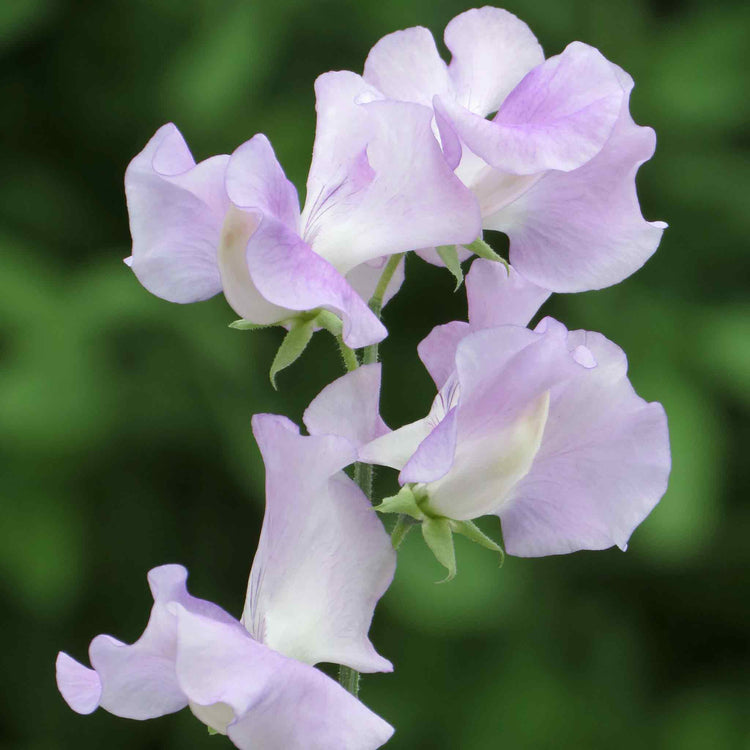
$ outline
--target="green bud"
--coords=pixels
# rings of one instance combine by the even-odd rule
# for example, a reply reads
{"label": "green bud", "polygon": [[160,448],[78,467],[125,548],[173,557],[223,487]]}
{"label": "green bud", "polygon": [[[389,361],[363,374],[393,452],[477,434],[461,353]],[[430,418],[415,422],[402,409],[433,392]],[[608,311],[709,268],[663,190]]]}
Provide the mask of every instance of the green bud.
{"label": "green bud", "polygon": [[457,291],[463,283],[464,276],[458,255],[457,249],[455,245],[441,246],[436,249],[439,256],[443,261],[456,280],[456,286],[454,291]]}

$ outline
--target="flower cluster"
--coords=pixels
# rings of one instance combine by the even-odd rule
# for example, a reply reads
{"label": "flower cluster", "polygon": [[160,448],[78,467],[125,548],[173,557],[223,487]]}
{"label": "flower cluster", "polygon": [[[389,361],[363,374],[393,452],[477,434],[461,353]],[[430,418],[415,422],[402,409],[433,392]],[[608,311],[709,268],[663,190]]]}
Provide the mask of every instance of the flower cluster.
{"label": "flower cluster", "polygon": [[[628,538],[666,491],[670,460],[666,417],[660,404],[644,402],[630,386],[624,352],[598,332],[572,331],[548,316],[533,328],[527,326],[551,293],[597,289],[620,282],[639,268],[656,249],[665,225],[642,218],[635,189],[635,171],[654,152],[654,132],[635,124],[628,111],[633,79],[593,48],[577,41],[547,60],[528,26],[507,11],[487,7],[465,12],[448,23],[444,39],[453,59],[445,64],[429,31],[416,27],[384,37],[369,53],[362,74],[330,71],[315,81],[317,128],[303,209],[266,136],[257,135],[233,152],[196,163],[175,125],[164,125],[129,166],[124,179],[134,248],[126,262],[149,292],[172,302],[190,303],[222,293],[246,329],[279,324],[288,330],[271,373],[294,362],[318,328],[338,337],[349,372],[323,389],[304,413],[307,436],[283,416],[256,414],[252,427],[266,466],[266,511],[241,620],[187,592],[185,568],[167,564],[148,573],[154,604],[145,633],[131,646],[101,634],[90,643],[90,669],[61,652],[56,665],[59,690],[75,712],[90,713],[100,706],[119,716],[143,720],[189,707],[196,717],[241,748],[337,748],[361,750],[383,746],[394,730],[357,700],[357,673],[393,670],[367,638],[375,607],[393,579],[398,543],[416,525],[451,578],[457,569],[452,536],[456,533],[503,554],[473,521],[492,514],[501,520],[505,552],[523,557],[627,546]],[[376,346],[387,334],[379,312],[405,281],[403,255],[410,251],[464,279],[461,263],[477,254],[466,280],[470,319],[436,327],[419,346],[419,354],[436,385],[437,395],[426,417],[392,431],[379,416],[381,373]],[[370,496],[371,464],[396,468],[401,490],[373,507]],[[510,242],[509,264],[483,241],[483,229],[504,231]],[[313,666],[323,662],[343,665],[341,685]],[[378,514],[399,514],[390,539]],[[344,471],[354,463],[356,482]]]}

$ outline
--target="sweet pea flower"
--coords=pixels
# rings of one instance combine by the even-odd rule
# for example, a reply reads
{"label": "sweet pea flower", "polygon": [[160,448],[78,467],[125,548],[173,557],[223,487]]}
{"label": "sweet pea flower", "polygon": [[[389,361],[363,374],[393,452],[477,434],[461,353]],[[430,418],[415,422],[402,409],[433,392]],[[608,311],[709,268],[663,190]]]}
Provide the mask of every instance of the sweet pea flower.
{"label": "sweet pea flower", "polygon": [[[665,224],[643,220],[636,193],[635,178],[638,167],[652,156],[656,145],[653,129],[637,126],[629,114],[629,97],[634,84],[630,76],[589,45],[574,41],[561,54],[545,59],[542,48],[526,24],[504,9],[485,7],[464,12],[453,19],[445,29],[444,41],[453,56],[449,66],[442,61],[430,32],[421,26],[396,32],[381,39],[372,49],[365,64],[364,79],[393,100],[417,102],[434,108],[435,127],[448,162],[476,197],[485,229],[503,231],[510,239],[510,260],[519,272],[537,285],[558,292],[576,292],[605,287],[620,282],[644,264],[658,246]],[[435,263],[434,250],[422,256]]]}
{"label": "sweet pea flower", "polygon": [[377,654],[367,636],[374,608],[393,577],[396,562],[390,540],[363,493],[340,469],[356,458],[356,449],[347,438],[328,435],[305,437],[284,417],[257,414],[252,424],[267,468],[267,506],[259,545],[253,565],[241,623],[215,604],[191,596],[186,589],[187,570],[178,565],[164,565],[148,573],[154,602],[147,628],[137,642],[129,646],[107,635],[96,636],[89,647],[91,670],[61,652],[57,660],[57,680],[60,691],[73,710],[86,715],[100,706],[119,717],[147,720],[188,707],[200,720],[244,750],[305,750],[316,749],[373,750],[388,741],[394,730],[333,680],[311,665],[330,660],[363,671],[391,671],[392,664]]}
{"label": "sweet pea flower", "polygon": [[[386,100],[354,73],[336,72],[321,75],[316,82],[317,129],[304,209],[300,211],[296,189],[287,179],[266,136],[257,135],[229,156],[216,156],[196,164],[181,135],[172,124],[162,127],[127,169],[125,182],[133,241],[132,255],[127,261],[143,285],[154,294],[174,302],[195,302],[222,292],[234,310],[246,320],[259,325],[286,323],[298,313],[323,308],[343,319],[343,338],[351,348],[375,343],[385,338],[386,330],[365,303],[379,279],[378,270],[388,256],[431,244],[470,242],[479,235],[481,221],[474,199],[447,165],[431,131],[432,109],[416,104]],[[402,272],[390,285],[390,297],[403,278]]]}
{"label": "sweet pea flower", "polygon": [[399,481],[414,488],[426,518],[466,521],[490,514],[500,517],[507,553],[522,556],[538,556],[626,545],[630,536],[664,494],[671,465],[666,416],[660,403],[648,403],[636,394],[627,377],[627,360],[622,350],[599,333],[567,330],[561,323],[546,317],[533,331],[523,327],[548,294],[500,265],[477,259],[467,278],[471,322],[450,324],[435,330],[418,349],[439,390],[428,417],[371,441],[360,450],[360,459],[400,469]]}

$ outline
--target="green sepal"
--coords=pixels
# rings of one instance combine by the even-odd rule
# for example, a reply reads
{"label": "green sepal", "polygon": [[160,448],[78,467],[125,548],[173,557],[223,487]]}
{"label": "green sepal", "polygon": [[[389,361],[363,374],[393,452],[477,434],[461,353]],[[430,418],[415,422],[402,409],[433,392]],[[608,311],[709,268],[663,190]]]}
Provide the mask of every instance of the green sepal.
{"label": "green sepal", "polygon": [[461,535],[485,548],[498,553],[500,557],[500,567],[504,564],[505,554],[503,548],[483,532],[479,528],[475,523],[469,520],[465,521],[461,521],[451,520],[450,523],[452,531]]}
{"label": "green sepal", "polygon": [[277,323],[267,324],[257,324],[245,319],[238,319],[229,324],[229,328],[246,331],[252,331],[270,328],[274,326],[281,325],[281,321]]}
{"label": "green sepal", "polygon": [[416,496],[410,486],[406,485],[399,491],[397,495],[386,498],[378,505],[373,508],[378,512],[383,513],[393,513],[406,515],[418,521],[427,518],[418,504]]}
{"label": "green sepal", "polygon": [[465,248],[479,257],[492,261],[502,263],[506,268],[510,267],[507,261],[492,249],[491,246],[480,237],[469,244],[464,246]]}
{"label": "green sepal", "polygon": [[298,318],[293,321],[290,329],[283,340],[272,363],[269,376],[272,386],[277,390],[276,376],[279,372],[292,364],[301,356],[312,338],[315,328],[315,318]]}
{"label": "green sepal", "polygon": [[208,733],[211,736],[220,734],[221,733],[217,730],[207,725],[206,724]]}
{"label": "green sepal", "polygon": [[451,521],[445,518],[434,518],[426,517],[422,524],[422,531],[425,542],[435,556],[438,562],[444,566],[448,571],[447,577],[437,583],[443,583],[451,580],[455,577],[457,569],[454,545],[451,526]]}
{"label": "green sepal", "polygon": [[464,275],[458,255],[457,249],[455,245],[437,247],[437,252],[439,256],[443,261],[456,280],[456,286],[454,291],[458,290],[462,284],[464,279]]}

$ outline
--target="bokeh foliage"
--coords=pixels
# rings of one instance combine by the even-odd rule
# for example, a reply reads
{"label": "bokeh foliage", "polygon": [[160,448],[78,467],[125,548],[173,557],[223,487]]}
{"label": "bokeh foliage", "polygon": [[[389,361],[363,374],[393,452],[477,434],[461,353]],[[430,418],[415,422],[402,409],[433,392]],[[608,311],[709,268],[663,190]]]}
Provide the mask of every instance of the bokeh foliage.
{"label": "bokeh foliage", "polygon": [[[149,600],[144,573],[155,564],[179,561],[189,566],[193,591],[238,614],[262,515],[263,470],[250,431],[251,413],[274,410],[298,420],[307,401],[339,371],[335,348],[322,334],[273,392],[265,375],[281,334],[273,330],[250,334],[227,329],[234,316],[221,298],[195,306],[174,306],[146,294],[121,262],[130,243],[122,190],[123,168],[161,123],[175,120],[200,158],[232,149],[258,131],[269,135],[291,179],[303,188],[314,130],[313,80],[326,69],[360,69],[370,46],[386,32],[421,23],[439,35],[446,21],[469,5],[449,0],[282,0],[275,2],[208,0],[5,0],[0,6],[0,455],[3,481],[0,566],[3,647],[0,750],[226,748],[186,713],[150,722],[126,722],[101,712],[84,719],[67,710],[54,687],[53,661],[60,647],[83,659],[90,637],[102,631],[132,641],[145,623]],[[660,134],[657,156],[639,175],[644,213],[672,224],[657,254],[637,276],[615,289],[552,300],[547,309],[570,325],[603,331],[628,351],[633,383],[644,396],[666,404],[675,458],[670,491],[624,553],[611,551],[537,560],[509,559],[500,571],[493,555],[459,541],[459,576],[450,585],[434,586],[442,573],[415,535],[404,544],[397,577],[376,616],[372,639],[397,666],[395,675],[366,677],[362,698],[397,727],[393,748],[661,748],[687,750],[750,748],[750,640],[748,422],[750,403],[750,305],[748,301],[748,108],[742,65],[750,18],[746,2],[511,0],[506,6],[529,22],[550,54],[577,38],[595,45],[636,77],[633,112]],[[466,314],[461,294],[453,295],[450,275],[410,258],[407,285],[386,312],[384,416],[393,425],[422,416],[433,394],[414,347],[433,325]]]}

